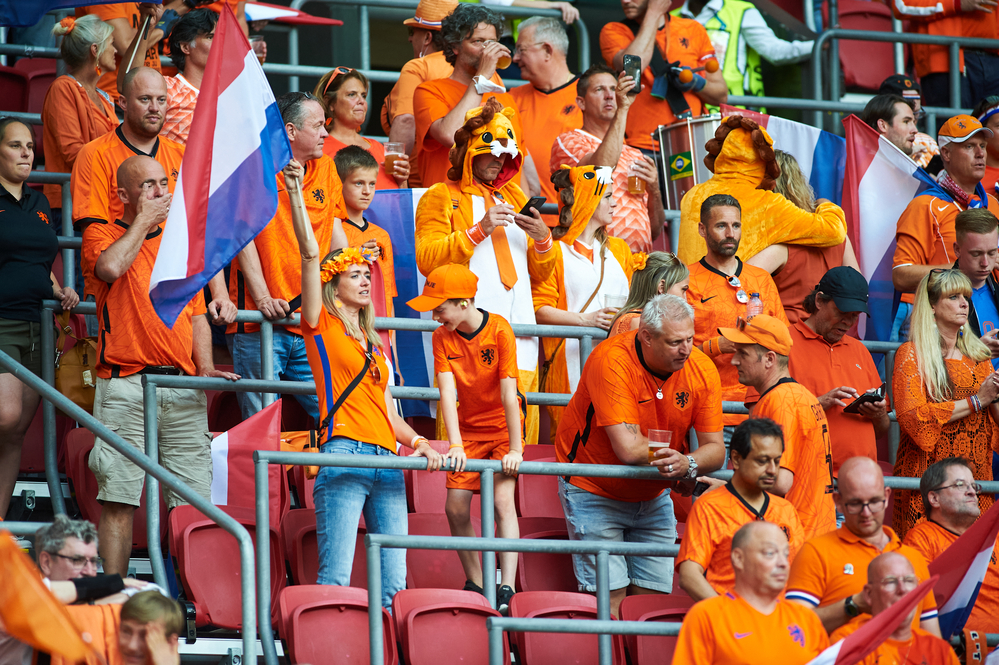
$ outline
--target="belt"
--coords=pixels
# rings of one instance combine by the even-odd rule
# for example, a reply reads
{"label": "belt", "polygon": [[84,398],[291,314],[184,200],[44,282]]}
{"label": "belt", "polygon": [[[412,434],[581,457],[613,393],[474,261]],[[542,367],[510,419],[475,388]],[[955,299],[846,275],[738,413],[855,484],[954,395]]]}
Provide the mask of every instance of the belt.
{"label": "belt", "polygon": [[137,374],[144,375],[162,375],[179,376],[183,374],[181,370],[172,366],[146,366],[146,367],[138,371]]}

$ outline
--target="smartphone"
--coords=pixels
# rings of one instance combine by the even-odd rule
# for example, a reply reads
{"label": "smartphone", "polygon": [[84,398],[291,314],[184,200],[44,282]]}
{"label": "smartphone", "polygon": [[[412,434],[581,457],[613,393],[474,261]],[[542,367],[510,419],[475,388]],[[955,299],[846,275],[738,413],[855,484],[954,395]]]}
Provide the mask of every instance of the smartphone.
{"label": "smartphone", "polygon": [[634,79],[634,86],[628,94],[638,94],[641,89],[640,77],[642,69],[641,58],[637,56],[627,54],[623,56],[623,67],[626,74]]}
{"label": "smartphone", "polygon": [[878,389],[873,389],[866,392],[844,408],[844,413],[848,413],[855,414],[859,412],[859,407],[866,403],[873,403],[882,401],[885,397],[886,385],[887,384],[883,383]]}
{"label": "smartphone", "polygon": [[535,197],[531,197],[519,214],[526,216],[532,216],[530,210],[533,208],[537,209],[540,214],[541,210],[541,206],[547,201],[546,197],[540,196]]}
{"label": "smartphone", "polygon": [[693,498],[699,497],[709,488],[708,484],[700,481],[696,482],[696,483],[692,493]]}

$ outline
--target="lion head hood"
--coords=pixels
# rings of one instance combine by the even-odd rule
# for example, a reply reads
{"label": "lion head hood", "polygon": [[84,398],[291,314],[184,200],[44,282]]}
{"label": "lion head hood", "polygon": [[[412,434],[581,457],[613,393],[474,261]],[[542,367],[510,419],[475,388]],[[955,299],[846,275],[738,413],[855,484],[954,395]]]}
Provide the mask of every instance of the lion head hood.
{"label": "lion head hood", "polygon": [[553,236],[566,244],[571,245],[586,227],[608,188],[612,187],[612,167],[590,165],[579,167],[569,167],[564,165],[552,175],[551,180],[559,194],[559,204],[560,208],[558,225],[552,229]]}
{"label": "lion head hood", "polygon": [[773,147],[773,140],[766,131],[751,119],[741,116],[729,116],[723,119],[713,138],[705,144],[704,165],[716,175],[731,174],[741,180],[751,181],[758,189],[773,190],[780,172]]}
{"label": "lion head hood", "polygon": [[514,178],[521,169],[523,157],[519,149],[513,126],[510,119],[516,112],[511,108],[506,108],[494,97],[490,97],[484,105],[467,112],[464,125],[455,132],[455,142],[450,151],[449,158],[452,165],[447,174],[448,178],[464,186],[472,182],[472,160],[478,155],[489,153],[496,157],[506,154],[508,158],[496,179],[489,185],[493,188],[499,188]]}

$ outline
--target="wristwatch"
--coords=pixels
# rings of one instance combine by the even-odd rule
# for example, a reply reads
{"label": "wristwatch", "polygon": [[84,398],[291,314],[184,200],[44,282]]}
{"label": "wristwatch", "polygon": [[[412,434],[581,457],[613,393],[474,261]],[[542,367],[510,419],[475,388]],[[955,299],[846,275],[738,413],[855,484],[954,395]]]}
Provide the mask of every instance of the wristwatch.
{"label": "wristwatch", "polygon": [[687,455],[689,466],[684,479],[689,480],[694,479],[697,475],[698,464],[695,460],[691,455]]}
{"label": "wristwatch", "polygon": [[852,618],[856,617],[860,614],[860,610],[856,605],[853,599],[852,595],[846,597],[844,604],[844,608],[847,615]]}

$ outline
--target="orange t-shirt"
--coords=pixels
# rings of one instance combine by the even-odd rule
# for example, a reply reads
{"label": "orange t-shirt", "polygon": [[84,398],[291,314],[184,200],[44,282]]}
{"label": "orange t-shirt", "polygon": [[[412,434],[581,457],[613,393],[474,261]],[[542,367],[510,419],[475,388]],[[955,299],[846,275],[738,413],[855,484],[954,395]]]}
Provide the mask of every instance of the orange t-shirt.
{"label": "orange t-shirt", "polygon": [[804,542],[802,527],[794,507],[787,500],[765,492],[763,506],[757,511],[740,496],[730,481],[724,487],[707,492],[694,502],[686,521],[686,529],[676,561],[676,565],[688,560],[695,562],[703,568],[708,582],[717,593],[723,594],[734,589],[735,577],[731,564],[731,541],[736,531],[742,526],[752,521],[766,521],[778,525],[789,539],[791,562]]}
{"label": "orange t-shirt", "polygon": [[442,51],[438,51],[419,58],[410,59],[400,70],[399,77],[389,94],[385,99],[381,111],[381,121],[383,129],[387,135],[391,128],[391,123],[400,115],[415,115],[413,103],[413,99],[416,88],[424,82],[451,77],[454,68],[448,64]]}
{"label": "orange t-shirt", "polygon": [[[973,608],[965,627],[984,633],[999,633],[999,560],[994,546],[988,569]],[[921,553],[927,562],[931,562],[938,557],[958,539],[959,535],[931,521],[925,520],[918,523],[907,533],[903,542]]]}
{"label": "orange t-shirt", "polygon": [[[139,30],[142,25],[140,20],[139,3],[128,2],[96,5],[75,8],[75,14],[77,18],[91,14],[96,15],[102,20],[107,22],[117,19],[125,19],[134,31]],[[102,73],[98,83],[98,87],[108,93],[112,99],[117,99],[118,95],[116,70]],[[157,45],[153,45],[147,49],[144,58],[144,65],[161,72],[161,65]],[[123,53],[118,53],[115,58],[117,67],[125,66],[122,62]],[[154,30],[155,25],[149,27]]]}
{"label": "orange t-shirt", "polygon": [[[883,550],[879,550],[873,545],[852,533],[845,526],[806,541],[792,564],[786,588],[786,598],[802,602],[812,607],[823,607],[842,601],[847,596],[859,593],[867,582],[867,568],[871,561],[882,553],[898,552],[910,561],[920,582],[930,578],[927,562],[918,551],[902,542],[890,527],[882,527],[890,540]],[[913,623],[917,628],[919,622],[937,618],[937,604],[932,590],[923,600]]]}
{"label": "orange t-shirt", "polygon": [[[283,175],[277,173],[278,207],[274,217],[254,240],[259,256],[262,273],[271,297],[290,301],[301,294],[301,260],[291,218],[290,200],[286,192]],[[325,156],[307,162],[303,185],[303,196],[311,224],[322,255],[328,253],[331,242],[334,216],[346,217],[342,207],[342,187],[332,158]],[[230,298],[239,309],[257,310],[256,304],[246,288],[237,255],[232,261],[229,284]],[[250,323],[231,323],[227,334],[259,331],[259,325]],[[296,334],[302,334],[301,328],[287,325],[286,330]]]}
{"label": "orange t-shirt", "polygon": [[165,77],[168,94],[167,108],[164,114],[164,122],[160,134],[178,143],[186,144],[199,94],[199,90],[184,78],[181,73],[174,76]]}
{"label": "orange t-shirt", "polygon": [[[910,639],[903,641],[888,638],[871,653],[861,660],[856,665],[929,665],[959,665],[960,661],[949,644],[940,638],[917,627],[913,627]],[[866,614],[857,617],[834,631],[830,636],[830,642],[834,644],[854,633],[871,620],[871,616]]]}
{"label": "orange t-shirt", "polygon": [[[741,282],[739,289],[729,284],[724,274],[711,266],[703,259],[688,266],[690,273],[690,285],[686,295],[687,301],[695,310],[695,344],[699,346],[709,339],[718,338],[718,327],[734,327],[738,317],[746,318],[746,303],[738,302],[737,293],[740,289],[748,295],[757,291],[764,305],[763,313],[787,323],[781,299],[771,276],[764,270],[739,261],[735,275]],[[732,354],[719,354],[712,357],[721,378],[722,399],[726,401],[745,402],[747,387],[739,383],[737,369],[731,365]],[[724,418],[725,425],[736,425],[746,419],[744,415],[726,414]]]}
{"label": "orange t-shirt", "polygon": [[781,458],[781,466],[794,474],[793,484],[785,497],[797,510],[807,539],[836,529],[835,505],[832,499],[833,485],[832,457],[828,425],[824,411],[814,395],[791,378],[785,378],[761,395],[760,400],[750,409],[753,418],[769,418],[781,425],[784,433],[784,453]]}
{"label": "orange t-shirt", "polygon": [[608,337],[613,337],[630,331],[633,321],[640,319],[641,311],[625,312],[617,319],[609,332]]}
{"label": "orange t-shirt", "polygon": [[[389,175],[385,170],[385,151],[384,146],[381,142],[371,139],[364,139],[369,143],[368,151],[375,159],[379,163],[379,168],[377,172],[376,185],[376,190],[393,189],[399,189],[398,183],[393,176]],[[323,153],[332,159],[335,158],[337,152],[348,145],[336,139],[332,135],[328,135],[324,142]]]}
{"label": "orange t-shirt", "polygon": [[[583,120],[582,113],[576,103],[576,84],[579,76],[574,76],[570,81],[559,87],[552,90],[542,91],[528,83],[510,90],[510,94],[515,100],[523,122],[532,130],[524,135],[521,143],[531,155],[539,177],[541,188],[541,193],[549,203],[557,203],[558,199],[550,177],[552,172],[550,162],[552,146],[558,136],[565,132],[582,127]],[[548,226],[555,226],[558,222],[558,215],[543,215]]]}
{"label": "orange t-shirt", "polygon": [[[100,106],[95,105],[82,85],[70,75],[57,77],[46,93],[42,110],[43,132],[42,136],[47,172],[71,173],[79,153],[85,144],[114,130],[119,124],[112,102],[100,91],[101,101]],[[61,185],[45,184],[43,190],[53,210],[62,208]]]}
{"label": "orange t-shirt", "polygon": [[[703,66],[707,60],[715,57],[715,50],[704,27],[695,20],[672,16],[667,16],[667,22],[656,32],[656,46],[667,62],[679,62],[679,66],[696,67]],[[678,121],[666,101],[653,98],[651,94],[654,78],[648,63],[642,62],[644,67],[641,77],[642,89],[629,110],[626,128],[626,142],[635,147],[651,150],[659,148],[650,136],[659,125],[668,125]],[[601,52],[607,64],[613,67],[614,56],[634,41],[635,33],[622,22],[610,22],[602,28],[599,39]],[[704,104],[696,94],[687,91],[684,95],[693,117],[704,114]]]}
{"label": "orange t-shirt", "polygon": [[777,660],[783,665],[805,665],[829,646],[828,636],[818,616],[809,609],[783,599],[777,601],[776,609],[767,616],[733,593],[729,592],[694,604],[684,618],[672,660],[673,665],[770,665]]}
{"label": "orange t-shirt", "polygon": [[[604,341],[595,348],[584,366],[578,386],[560,421],[555,442],[558,462],[590,464],[621,464],[604,428],[623,423],[638,424],[644,437],[651,428],[674,431],[673,449],[688,451],[687,433],[690,427],[705,434],[722,430],[720,385],[717,370],[704,354],[694,348],[682,370],[665,376],[653,373],[645,363],[635,330]],[[579,477],[571,477],[572,484],[603,497],[626,502],[648,501],[662,493],[665,483],[656,481]],[[657,399],[656,395],[661,389],[664,399]]]}
{"label": "orange t-shirt", "polygon": [[986,165],[985,174],[981,182],[987,193],[993,196],[997,196],[996,184],[999,182],[999,167],[994,167]]}
{"label": "orange t-shirt", "polygon": [[[365,363],[366,347],[348,333],[343,322],[323,308],[316,328],[303,321],[302,330],[309,364],[316,383],[321,420],[325,421],[329,409],[360,372]],[[383,351],[377,346],[372,345],[372,362],[361,381],[340,406],[322,436],[323,444],[338,435],[358,441],[377,445],[397,453],[396,435],[387,410],[385,398],[388,380],[388,369]]]}
{"label": "orange t-shirt", "polygon": [[[839,386],[849,386],[862,393],[880,386],[882,381],[870,353],[858,339],[846,335],[834,345],[830,345],[825,339],[811,330],[803,320],[788,328],[793,342],[789,358],[789,373],[804,387],[814,395],[822,395]],[[844,413],[844,407],[837,406],[824,411],[828,422],[832,450],[834,475],[838,475],[839,466],[847,459],[856,456],[865,456],[877,461],[876,439],[872,420],[860,415]]]}
{"label": "orange t-shirt", "polygon": [[149,297],[150,278],[162,237],[162,225],[148,233],[129,269],[110,285],[102,281],[94,273],[97,260],[106,249],[125,234],[129,226],[119,219],[113,223],[97,222],[88,225],[83,235],[81,263],[90,293],[96,297],[99,325],[97,375],[104,379],[129,376],[148,366],[174,366],[190,376],[196,374],[193,352],[193,316],[200,316],[207,311],[201,291],[188,303],[171,329],[166,327],[155,312]]}
{"label": "orange t-shirt", "polygon": [[789,324],[794,324],[803,319],[808,318],[803,306],[804,299],[809,295],[829,269],[842,266],[846,246],[844,242],[837,246],[824,248],[796,245],[787,245],[788,257],[786,263],[780,271],[772,276],[780,295]]}
{"label": "orange t-shirt", "polygon": [[449,331],[443,326],[436,329],[432,335],[435,373],[453,373],[458,399],[458,420],[462,440],[481,441],[508,440],[505,411],[501,399],[500,380],[506,378],[519,379],[516,351],[516,340],[510,325],[503,317],[480,310],[484,316],[481,326],[474,332]]}
{"label": "orange t-shirt", "polygon": [[[414,153],[415,151],[422,187],[429,187],[435,184],[448,181],[447,172],[451,167],[449,159],[450,146],[444,146],[429,135],[430,126],[436,121],[446,116],[459,102],[467,90],[467,86],[449,78],[445,78],[426,82],[418,86],[414,94],[413,105],[415,111],[416,133]],[[512,124],[521,154],[525,154],[524,144],[525,136],[520,115],[517,111],[510,120]],[[488,93],[481,96],[482,105],[491,97],[495,97],[504,107],[517,109],[516,100],[508,93]],[[519,186],[521,180],[519,171],[511,181]]]}

